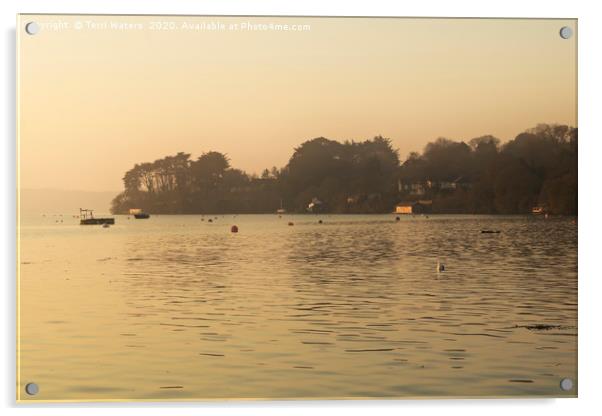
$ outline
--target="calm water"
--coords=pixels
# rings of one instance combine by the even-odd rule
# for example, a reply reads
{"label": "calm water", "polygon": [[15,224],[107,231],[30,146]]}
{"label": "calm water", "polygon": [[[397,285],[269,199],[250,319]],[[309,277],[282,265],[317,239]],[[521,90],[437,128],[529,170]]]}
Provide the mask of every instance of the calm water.
{"label": "calm water", "polygon": [[[392,215],[323,216],[227,215],[209,223],[200,216],[156,216],[144,221],[117,215],[116,225],[104,230],[101,226],[82,226],[70,215],[62,217],[25,217],[21,222],[20,287],[20,350],[19,393],[27,382],[37,382],[41,391],[33,399],[21,393],[21,400],[187,399],[220,398],[308,398],[529,395],[574,396],[577,391],[563,392],[558,387],[562,377],[577,378],[577,228],[572,219],[549,219],[526,217],[425,216],[404,217],[397,223]],[[445,273],[436,273],[437,260],[446,265]],[[481,234],[482,229],[501,230],[501,234]],[[239,225],[239,234],[230,233],[231,224]]]}

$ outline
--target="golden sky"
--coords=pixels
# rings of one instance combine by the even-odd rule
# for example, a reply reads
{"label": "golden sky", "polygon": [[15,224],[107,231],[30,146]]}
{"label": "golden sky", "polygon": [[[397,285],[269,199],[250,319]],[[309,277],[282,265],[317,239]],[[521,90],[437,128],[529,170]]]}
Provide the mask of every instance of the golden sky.
{"label": "golden sky", "polygon": [[[284,166],[298,143],[320,136],[338,140],[360,140],[379,135],[391,138],[403,158],[412,150],[421,150],[427,142],[441,136],[466,140],[490,133],[505,141],[540,122],[576,125],[576,35],[566,41],[559,36],[560,27],[569,26],[578,31],[574,20],[346,18],[91,16],[20,16],[18,24],[18,102],[21,188],[52,188],[68,190],[120,190],[122,174],[136,163],[149,161],[182,151],[197,156],[210,149],[227,153],[233,166],[258,174],[264,167]],[[42,28],[35,36],[26,35],[22,28],[32,20]],[[270,23],[290,25],[288,31],[270,28]],[[303,30],[292,30],[292,26],[310,25]],[[224,24],[216,29],[208,26],[211,22]],[[268,27],[250,27],[262,23]]]}

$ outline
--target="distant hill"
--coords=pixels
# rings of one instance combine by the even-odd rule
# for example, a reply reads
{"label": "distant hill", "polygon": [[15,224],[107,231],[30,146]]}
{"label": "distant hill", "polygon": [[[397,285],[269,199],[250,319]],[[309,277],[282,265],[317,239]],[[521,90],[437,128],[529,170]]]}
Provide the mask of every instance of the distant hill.
{"label": "distant hill", "polygon": [[106,191],[100,192],[63,190],[51,189],[22,189],[20,193],[21,201],[21,214],[28,214],[60,213],[65,214],[79,214],[79,208],[83,208],[94,209],[96,214],[103,214],[109,213],[111,200],[120,192]]}

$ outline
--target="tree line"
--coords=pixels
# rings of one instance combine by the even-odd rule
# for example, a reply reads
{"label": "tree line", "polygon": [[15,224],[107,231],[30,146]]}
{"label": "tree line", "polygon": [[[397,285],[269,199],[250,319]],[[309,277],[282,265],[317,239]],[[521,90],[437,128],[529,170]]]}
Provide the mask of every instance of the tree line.
{"label": "tree line", "polygon": [[281,207],[289,212],[307,212],[312,200],[314,210],[336,213],[391,213],[401,201],[431,200],[433,212],[448,213],[507,214],[529,213],[537,205],[552,214],[576,215],[577,211],[577,129],[567,126],[546,124],[527,130],[505,144],[493,136],[485,136],[466,141],[458,141],[442,138],[427,144],[421,153],[413,152],[402,162],[390,139],[379,136],[369,140],[339,142],[321,137],[306,141],[296,148],[285,167],[266,169],[259,175],[250,174],[231,166],[227,155],[214,151],[204,153],[196,159],[183,152],[151,162],[137,164],[123,175],[124,190],[112,200],[112,213],[127,213],[130,208],[140,208],[152,214],[272,213]]}

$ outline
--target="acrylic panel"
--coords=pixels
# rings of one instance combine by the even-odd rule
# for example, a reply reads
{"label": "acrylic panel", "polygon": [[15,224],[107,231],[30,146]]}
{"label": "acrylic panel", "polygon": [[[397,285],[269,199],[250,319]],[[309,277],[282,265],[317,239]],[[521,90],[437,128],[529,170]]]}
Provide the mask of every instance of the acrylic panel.
{"label": "acrylic panel", "polygon": [[495,19],[197,16],[19,15],[17,20],[18,240],[17,401],[112,401],[510,397],[577,397],[577,19]]}

